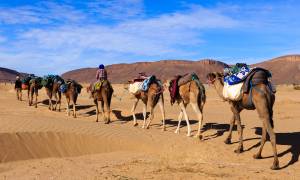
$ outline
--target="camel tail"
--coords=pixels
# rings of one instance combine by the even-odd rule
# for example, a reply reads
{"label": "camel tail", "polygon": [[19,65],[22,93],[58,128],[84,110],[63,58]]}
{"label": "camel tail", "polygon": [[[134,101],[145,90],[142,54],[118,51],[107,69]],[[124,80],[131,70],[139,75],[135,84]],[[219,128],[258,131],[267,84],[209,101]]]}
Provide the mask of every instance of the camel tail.
{"label": "camel tail", "polygon": [[201,107],[203,107],[206,101],[206,97],[205,88],[202,83],[199,85],[200,96],[199,94],[198,98],[198,102]]}

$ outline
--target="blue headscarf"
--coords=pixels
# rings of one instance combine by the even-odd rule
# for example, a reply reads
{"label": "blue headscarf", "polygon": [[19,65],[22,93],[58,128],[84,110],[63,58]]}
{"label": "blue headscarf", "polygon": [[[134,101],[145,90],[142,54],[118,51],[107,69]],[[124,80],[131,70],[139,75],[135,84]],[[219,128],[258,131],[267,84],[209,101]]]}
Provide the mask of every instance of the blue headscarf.
{"label": "blue headscarf", "polygon": [[104,69],[104,65],[102,64],[100,64],[99,67],[99,69]]}

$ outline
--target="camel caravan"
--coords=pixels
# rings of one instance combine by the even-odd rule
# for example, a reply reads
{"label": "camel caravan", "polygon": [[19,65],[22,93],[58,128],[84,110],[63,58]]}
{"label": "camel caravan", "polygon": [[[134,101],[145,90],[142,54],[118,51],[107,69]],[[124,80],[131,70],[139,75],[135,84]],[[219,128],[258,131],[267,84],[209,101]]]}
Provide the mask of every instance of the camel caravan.
{"label": "camel caravan", "polygon": [[[262,133],[261,142],[259,150],[254,156],[255,160],[262,158],[261,154],[266,141],[268,133],[273,148],[274,160],[271,169],[279,169],[279,163],[276,146],[276,137],[274,132],[273,113],[273,107],[275,100],[275,95],[276,91],[274,87],[271,83],[271,74],[268,70],[260,68],[251,68],[245,64],[237,64],[232,67],[225,67],[223,72],[212,72],[207,75],[207,83],[215,88],[216,92],[224,101],[229,103],[232,111],[232,118],[230,122],[229,134],[225,140],[225,144],[231,144],[232,131],[235,124],[237,124],[239,139],[238,148],[233,152],[238,153],[242,153],[244,149],[243,144],[243,129],[241,123],[240,112],[245,109],[248,110],[256,110],[262,122]],[[133,100],[132,112],[133,122],[133,127],[138,125],[135,111],[139,101],[142,101],[143,107],[143,123],[142,128],[149,129],[154,116],[154,108],[158,105],[160,109],[162,117],[162,130],[166,131],[164,100],[164,94],[165,89],[169,91],[171,105],[178,103],[179,109],[178,124],[175,133],[179,134],[182,119],[185,119],[187,127],[187,136],[192,136],[192,132],[186,108],[190,104],[197,116],[198,120],[198,126],[197,133],[193,136],[203,141],[203,136],[201,131],[203,123],[203,114],[206,101],[206,92],[203,84],[195,73],[191,73],[183,75],[177,75],[172,79],[163,82],[154,75],[147,76],[144,72],[126,83],[124,87],[129,93]],[[22,101],[21,90],[28,90],[28,104],[37,107],[38,100],[37,99],[39,90],[44,86],[49,99],[49,109],[53,111],[57,110],[60,111],[61,99],[62,93],[66,98],[67,105],[66,110],[67,115],[70,116],[70,103],[73,107],[73,117],[76,118],[76,104],[78,96],[81,92],[82,86],[74,80],[65,80],[57,75],[49,75],[42,78],[31,75],[21,80],[22,84],[20,86],[20,78],[17,78],[15,87],[17,94],[17,99]],[[100,111],[105,124],[110,124],[111,101],[113,96],[114,90],[108,79],[104,65],[101,64],[96,74],[96,81],[91,83],[86,89],[95,105],[96,111],[96,122],[98,122]],[[148,120],[147,115],[147,108],[150,113]],[[52,101],[53,96],[55,99],[55,107]],[[33,97],[35,94],[35,101],[33,104]]]}

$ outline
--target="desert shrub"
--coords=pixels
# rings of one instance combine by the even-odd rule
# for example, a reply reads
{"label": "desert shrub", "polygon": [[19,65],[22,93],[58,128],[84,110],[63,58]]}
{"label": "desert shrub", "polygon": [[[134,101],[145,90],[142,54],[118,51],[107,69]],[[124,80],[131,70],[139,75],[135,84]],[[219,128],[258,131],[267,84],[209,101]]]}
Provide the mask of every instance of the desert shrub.
{"label": "desert shrub", "polygon": [[300,85],[294,84],[293,83],[293,88],[296,90],[300,90]]}

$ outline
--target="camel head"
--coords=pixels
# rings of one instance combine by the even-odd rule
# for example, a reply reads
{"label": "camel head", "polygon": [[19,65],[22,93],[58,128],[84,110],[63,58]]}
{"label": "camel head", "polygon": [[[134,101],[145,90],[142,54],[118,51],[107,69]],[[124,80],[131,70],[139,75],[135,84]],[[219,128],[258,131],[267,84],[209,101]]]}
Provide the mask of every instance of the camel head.
{"label": "camel head", "polygon": [[221,80],[221,81],[223,85],[223,80],[224,74],[219,72],[213,72],[206,75],[208,84],[214,84],[216,80]]}

